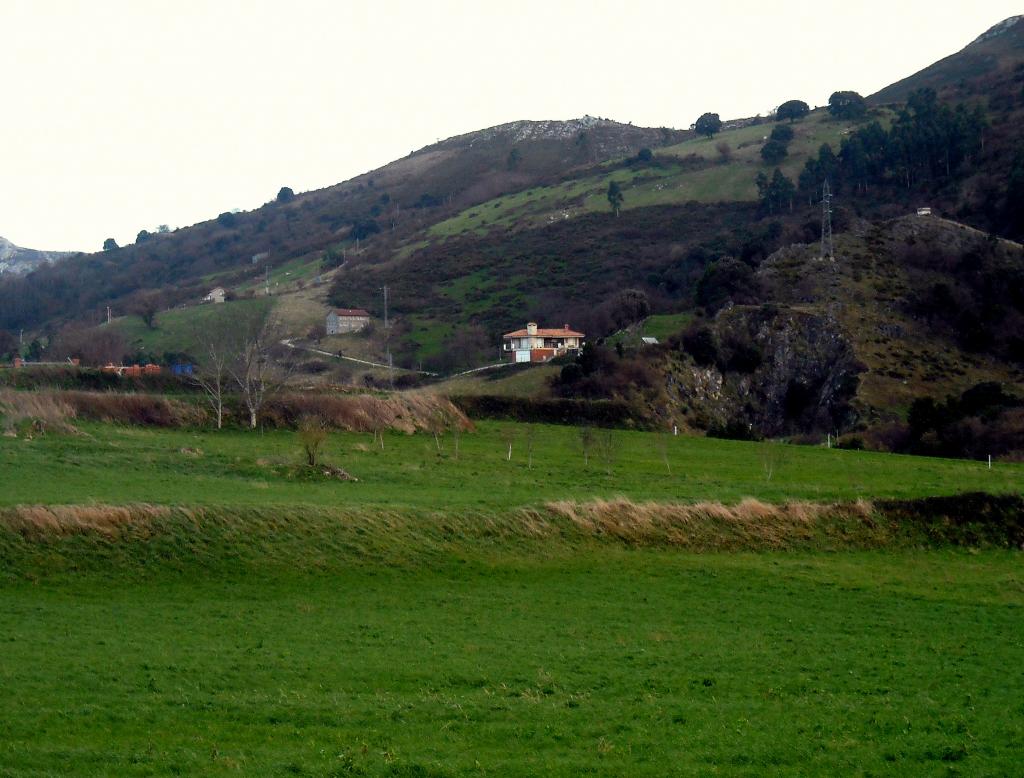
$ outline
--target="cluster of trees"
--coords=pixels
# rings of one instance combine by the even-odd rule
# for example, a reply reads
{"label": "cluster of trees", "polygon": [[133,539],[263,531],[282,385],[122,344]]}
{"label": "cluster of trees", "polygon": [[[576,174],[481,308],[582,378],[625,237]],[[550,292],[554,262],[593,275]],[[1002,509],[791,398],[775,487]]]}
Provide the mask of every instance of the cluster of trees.
{"label": "cluster of trees", "polygon": [[14,335],[6,330],[0,329],[0,361],[7,361],[12,359],[19,354],[19,341]]}
{"label": "cluster of trees", "polygon": [[1024,451],[1024,401],[1006,392],[999,383],[987,382],[972,387],[958,397],[950,397],[944,402],[928,398],[919,398],[912,403],[908,416],[908,440],[904,448],[914,453],[938,456],[980,458]]}
{"label": "cluster of trees", "polygon": [[643,405],[645,399],[657,394],[661,383],[659,376],[651,361],[640,356],[627,354],[623,349],[614,349],[588,341],[573,362],[566,364],[552,382],[553,393],[561,397],[587,399],[616,399],[639,402]]}
{"label": "cluster of trees", "polygon": [[717,310],[729,302],[740,303],[749,303],[756,302],[760,296],[752,266],[731,256],[723,256],[708,265],[697,284],[696,293],[696,304],[709,310]]}
{"label": "cluster of trees", "polygon": [[765,163],[771,165],[778,165],[788,154],[788,145],[794,137],[795,133],[790,125],[780,124],[773,127],[769,138],[761,147],[760,154]]}
{"label": "cluster of trees", "polygon": [[759,172],[755,180],[758,192],[759,203],[762,211],[773,214],[787,209],[791,211],[793,207],[794,198],[797,192],[797,188],[793,181],[783,174],[779,168],[775,169],[770,179],[763,171]]}
{"label": "cluster of trees", "polygon": [[[911,280],[914,292],[907,302],[911,315],[927,321],[933,332],[950,334],[962,349],[970,352],[993,354],[1004,360],[1024,365],[1024,337],[1020,334],[1024,323],[1024,272],[1019,251],[994,239],[980,239],[959,247],[938,244],[934,241],[919,241],[911,237],[894,247],[894,257],[903,267]],[[934,271],[941,271],[943,275],[936,279]]]}
{"label": "cluster of trees", "polygon": [[[961,104],[954,108],[938,102],[933,89],[921,89],[911,93],[906,104],[888,130],[876,121],[860,128],[843,140],[837,155],[828,144],[823,145],[816,158],[809,159],[798,179],[799,191],[813,200],[825,179],[829,179],[834,191],[847,187],[862,193],[870,186],[895,185],[909,188],[922,181],[955,176],[983,147],[988,122],[984,111],[980,106],[970,109]],[[857,101],[845,99],[836,102],[839,117],[848,118]]]}
{"label": "cluster of trees", "polygon": [[207,325],[194,335],[200,351],[192,380],[204,393],[215,416],[217,428],[222,428],[225,400],[229,391],[237,391],[247,411],[250,429],[256,428],[260,411],[264,405],[283,385],[288,372],[281,362],[273,358],[273,352],[279,349],[283,330],[279,322],[258,308],[242,309]]}

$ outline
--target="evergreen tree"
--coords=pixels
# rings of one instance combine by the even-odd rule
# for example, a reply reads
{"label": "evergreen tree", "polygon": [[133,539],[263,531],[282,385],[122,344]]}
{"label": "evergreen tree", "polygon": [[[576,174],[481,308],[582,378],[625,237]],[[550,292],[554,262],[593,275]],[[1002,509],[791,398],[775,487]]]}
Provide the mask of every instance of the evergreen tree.
{"label": "evergreen tree", "polygon": [[618,216],[624,199],[619,182],[612,180],[609,184],[607,192],[607,199],[616,217]]}

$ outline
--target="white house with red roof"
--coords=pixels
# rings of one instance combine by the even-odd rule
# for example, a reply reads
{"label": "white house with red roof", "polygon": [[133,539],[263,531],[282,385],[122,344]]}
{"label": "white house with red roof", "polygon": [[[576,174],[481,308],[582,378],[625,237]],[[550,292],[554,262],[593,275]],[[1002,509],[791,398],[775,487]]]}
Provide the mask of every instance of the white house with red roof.
{"label": "white house with red roof", "polygon": [[340,308],[331,310],[326,317],[326,334],[331,335],[362,331],[370,322],[370,313],[363,309]]}
{"label": "white house with red roof", "polygon": [[574,354],[582,348],[585,333],[574,331],[566,324],[561,328],[539,328],[536,323],[531,322],[523,329],[503,334],[502,354],[510,361],[523,363],[528,362],[546,362],[553,358],[568,354]]}

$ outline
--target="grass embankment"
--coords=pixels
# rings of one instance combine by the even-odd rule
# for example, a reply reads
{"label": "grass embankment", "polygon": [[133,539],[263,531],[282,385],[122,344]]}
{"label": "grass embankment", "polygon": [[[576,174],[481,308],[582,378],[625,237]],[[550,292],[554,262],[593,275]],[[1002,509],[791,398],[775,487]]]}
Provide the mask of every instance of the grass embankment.
{"label": "grass embankment", "polygon": [[966,546],[989,548],[1024,547],[1024,503],[1019,496],[996,497],[977,494],[919,501],[887,501],[829,505],[801,502],[772,505],[749,499],[730,507],[717,503],[676,504],[638,503],[629,500],[561,501],[513,511],[492,510],[418,511],[409,509],[301,507],[173,507],[149,504],[20,506],[0,508],[0,580],[49,578],[69,571],[111,573],[145,577],[161,571],[196,568],[209,572],[247,568],[262,572],[335,572],[353,567],[444,565],[457,562],[560,557],[572,553],[604,553],[610,548],[655,548],[700,551],[819,550],[831,551]]}
{"label": "grass embankment", "polygon": [[998,462],[989,470],[983,462],[914,457],[769,443],[751,443],[618,430],[593,432],[585,461],[577,428],[481,421],[477,432],[460,434],[458,442],[450,431],[436,440],[430,435],[385,433],[383,449],[371,434],[332,432],[324,448],[324,459],[361,479],[355,484],[320,477],[296,478],[292,472],[302,456],[295,433],[283,429],[264,432],[151,429],[77,422],[82,434],[41,436],[28,440],[0,436],[0,471],[5,475],[0,504],[146,503],[208,505],[260,505],[385,506],[427,510],[484,509],[506,510],[564,499],[579,500],[622,496],[641,501],[678,502],[716,501],[731,504],[750,497],[773,503],[795,500],[819,502],[918,497],[965,492],[1017,493],[1024,490],[1024,465]]}
{"label": "grass embankment", "polygon": [[[12,391],[0,387],[0,432],[12,437],[20,432],[26,441],[34,439],[40,431],[78,434],[78,421],[86,421],[195,430],[212,425],[214,417],[208,400],[195,386],[191,397],[169,397],[158,393],[106,392],[63,390]],[[336,391],[319,392],[281,392],[265,400],[259,413],[259,425],[279,429],[297,429],[305,419],[314,420],[325,428],[379,434],[389,430],[410,434],[443,424],[447,429],[470,430],[473,424],[446,398],[430,392],[410,392],[379,395],[356,392],[347,394]],[[229,428],[249,427],[248,413],[238,396],[224,395],[223,422]]]}

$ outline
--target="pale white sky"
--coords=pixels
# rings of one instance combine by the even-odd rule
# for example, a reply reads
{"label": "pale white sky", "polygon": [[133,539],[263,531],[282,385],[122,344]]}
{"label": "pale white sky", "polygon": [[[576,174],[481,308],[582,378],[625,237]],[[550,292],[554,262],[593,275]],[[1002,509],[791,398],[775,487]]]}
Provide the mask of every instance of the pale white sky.
{"label": "pale white sky", "polygon": [[250,209],[272,199],[283,184],[299,192],[338,183],[442,138],[518,119],[567,119],[589,114],[647,126],[687,127],[706,109],[730,119],[765,112],[793,97],[821,106],[837,88],[868,94],[963,47],[993,24],[1022,11],[1015,0],[808,2],[608,2],[604,0],[524,2],[357,2],[306,0],[0,0],[0,234],[22,247],[97,251],[106,237],[130,243],[140,229],[193,224],[233,208]]}

